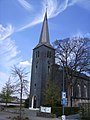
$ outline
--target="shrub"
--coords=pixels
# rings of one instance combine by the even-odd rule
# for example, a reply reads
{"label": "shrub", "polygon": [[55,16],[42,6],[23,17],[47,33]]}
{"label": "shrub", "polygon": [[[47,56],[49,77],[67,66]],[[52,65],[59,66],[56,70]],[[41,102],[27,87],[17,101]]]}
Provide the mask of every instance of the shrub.
{"label": "shrub", "polygon": [[[78,114],[80,110],[79,107],[65,107],[64,112],[65,110],[65,115]],[[55,113],[57,117],[62,115],[62,107],[52,107],[52,112],[54,115]]]}

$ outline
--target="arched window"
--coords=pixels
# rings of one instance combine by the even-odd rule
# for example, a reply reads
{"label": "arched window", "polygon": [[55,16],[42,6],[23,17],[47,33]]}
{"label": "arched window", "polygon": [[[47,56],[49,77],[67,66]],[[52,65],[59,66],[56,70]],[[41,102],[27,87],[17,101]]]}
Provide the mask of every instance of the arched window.
{"label": "arched window", "polygon": [[47,51],[47,59],[49,56],[49,51]]}
{"label": "arched window", "polygon": [[77,93],[77,97],[81,97],[81,89],[79,83],[77,86],[77,91],[76,89]]}
{"label": "arched window", "polygon": [[39,58],[39,50],[37,53],[37,54]]}
{"label": "arched window", "polygon": [[37,57],[37,51],[36,53],[36,59]]}
{"label": "arched window", "polygon": [[48,73],[50,73],[50,61],[48,61]]}
{"label": "arched window", "polygon": [[50,73],[50,66],[48,66],[48,73]]}
{"label": "arched window", "polygon": [[50,58],[51,58],[51,51],[47,51],[47,57]]}
{"label": "arched window", "polygon": [[36,58],[40,57],[39,56],[39,51],[36,51]]}
{"label": "arched window", "polygon": [[84,96],[86,99],[87,95],[87,87],[88,86],[84,85]]}
{"label": "arched window", "polygon": [[49,53],[49,58],[51,58],[51,50]]}
{"label": "arched window", "polygon": [[38,66],[38,60],[36,63],[35,70],[35,74],[37,72]]}

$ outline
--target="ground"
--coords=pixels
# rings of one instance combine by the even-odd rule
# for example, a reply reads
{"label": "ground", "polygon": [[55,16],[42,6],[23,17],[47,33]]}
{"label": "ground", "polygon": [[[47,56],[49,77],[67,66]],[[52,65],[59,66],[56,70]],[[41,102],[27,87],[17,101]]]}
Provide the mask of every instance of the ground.
{"label": "ground", "polygon": [[[59,120],[61,119],[53,118],[48,118],[36,117],[36,112],[38,111],[34,110],[24,109],[22,113],[22,116],[27,117],[29,117],[29,120]],[[19,111],[18,110],[20,109],[14,109],[16,108],[12,109],[10,108],[3,111],[0,111],[0,120],[11,120],[9,119],[15,116],[18,116],[19,115]]]}
{"label": "ground", "polygon": [[[24,109],[22,113],[22,116],[30,118],[28,119],[31,120],[62,120],[59,118],[47,118],[41,117],[37,117],[36,114],[37,111],[35,110]],[[3,110],[5,111],[0,111],[0,120],[10,120],[10,118],[14,117],[19,115],[19,109],[13,108],[12,109],[10,108],[8,109]],[[74,120],[73,118],[69,118],[66,120]],[[74,119],[76,120],[78,119]]]}

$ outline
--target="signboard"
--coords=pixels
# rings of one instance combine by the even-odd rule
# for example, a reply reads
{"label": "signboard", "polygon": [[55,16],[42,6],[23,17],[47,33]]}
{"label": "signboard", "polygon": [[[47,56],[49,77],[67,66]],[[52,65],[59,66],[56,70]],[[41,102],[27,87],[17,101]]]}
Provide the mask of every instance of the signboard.
{"label": "signboard", "polygon": [[65,98],[66,98],[66,92],[62,92],[62,99]]}
{"label": "signboard", "polygon": [[50,113],[51,113],[51,107],[45,107],[41,106],[40,109],[41,112]]}
{"label": "signboard", "polygon": [[67,98],[62,98],[61,100],[61,104],[65,106],[67,105]]}
{"label": "signboard", "polygon": [[66,120],[66,116],[64,115],[62,115],[61,118],[61,120]]}

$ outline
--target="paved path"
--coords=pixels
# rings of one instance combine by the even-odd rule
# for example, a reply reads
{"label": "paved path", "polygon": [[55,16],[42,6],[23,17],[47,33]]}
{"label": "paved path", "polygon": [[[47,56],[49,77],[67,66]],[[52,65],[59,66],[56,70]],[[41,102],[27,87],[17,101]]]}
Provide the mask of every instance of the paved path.
{"label": "paved path", "polygon": [[[29,119],[30,120],[59,120],[61,119],[55,118],[48,118],[40,117],[36,117],[36,111],[27,110],[26,114],[23,114],[24,117],[28,117]],[[0,112],[0,120],[11,120],[7,118],[9,118],[9,117],[13,118],[14,116],[18,116],[20,114],[16,114],[12,112]],[[10,109],[10,111],[11,111],[11,110]]]}
{"label": "paved path", "polygon": [[[41,117],[37,117],[36,114],[37,111],[35,110],[31,110],[25,109],[22,115],[25,117],[28,117],[29,119],[30,120],[62,120],[59,118],[47,118]],[[19,115],[19,111],[18,113],[17,109],[9,109],[8,111],[0,112],[0,120],[11,120],[7,118],[9,118],[9,117],[13,118],[14,116],[18,116]],[[77,119],[72,119],[76,116],[72,117],[74,116],[69,116],[68,115],[67,120],[79,120]]]}
{"label": "paved path", "polygon": [[49,118],[37,117],[32,117],[31,115],[30,120],[61,120],[57,118]]}

